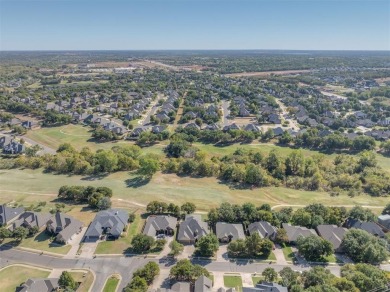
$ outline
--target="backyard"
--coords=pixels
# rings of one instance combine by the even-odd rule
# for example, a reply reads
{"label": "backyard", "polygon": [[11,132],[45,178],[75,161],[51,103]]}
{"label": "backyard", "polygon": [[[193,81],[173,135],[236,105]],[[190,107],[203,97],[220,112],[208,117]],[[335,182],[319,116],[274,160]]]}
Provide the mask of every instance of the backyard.
{"label": "backyard", "polygon": [[13,265],[0,270],[0,274],[1,292],[15,292],[16,288],[30,278],[45,278],[49,276],[50,272],[49,270],[45,270],[23,265]]}

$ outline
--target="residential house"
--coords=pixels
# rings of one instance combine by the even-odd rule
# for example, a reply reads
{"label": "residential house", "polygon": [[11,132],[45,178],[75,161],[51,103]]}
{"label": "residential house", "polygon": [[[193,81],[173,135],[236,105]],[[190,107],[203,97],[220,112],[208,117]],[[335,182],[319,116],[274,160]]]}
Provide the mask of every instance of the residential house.
{"label": "residential house", "polygon": [[248,124],[243,128],[243,130],[248,131],[257,132],[257,133],[261,132],[260,128],[256,125],[252,123]]}
{"label": "residential house", "polygon": [[59,287],[59,278],[30,278],[24,283],[20,286],[16,288],[16,292],[50,292],[57,291]]}
{"label": "residential house", "polygon": [[389,230],[390,230],[390,215],[388,214],[384,215],[382,215],[378,216],[378,223],[382,226]]}
{"label": "residential house", "polygon": [[9,207],[5,204],[1,205],[0,206],[0,226],[7,225],[11,223],[15,220],[16,220],[18,216],[19,216],[24,212],[24,208],[20,207],[16,208]]}
{"label": "residential house", "polygon": [[76,219],[66,214],[58,212],[48,220],[46,224],[46,230],[50,233],[55,235],[55,241],[57,242],[67,244],[73,237],[73,236],[81,231],[83,226],[83,223]]}
{"label": "residential house", "polygon": [[192,111],[187,112],[184,116],[185,118],[189,118],[191,120],[196,118],[197,116],[197,114]]}
{"label": "residential house", "polygon": [[271,123],[276,124],[281,124],[281,120],[277,114],[272,113],[272,115],[271,113],[268,117],[268,121]]}
{"label": "residential house", "polygon": [[12,231],[19,227],[24,227],[30,229],[37,227],[39,229],[46,225],[51,216],[52,215],[48,213],[32,212],[28,211],[23,213],[14,221],[13,222],[9,229]]}
{"label": "residential house", "polygon": [[208,278],[202,275],[195,281],[194,286],[194,292],[207,292],[212,291],[212,287],[213,285],[212,281]]}
{"label": "residential house", "polygon": [[146,131],[146,128],[138,127],[139,128],[135,128],[131,133],[130,136],[133,137],[138,137],[142,134],[141,133]]}
{"label": "residential house", "polygon": [[240,239],[244,239],[245,235],[242,224],[234,224],[222,222],[218,222],[216,225],[216,235],[220,242],[227,243],[233,240]]}
{"label": "residential house", "polygon": [[153,237],[158,235],[161,234],[169,235],[170,236],[174,234],[174,230],[176,229],[177,222],[177,218],[171,216],[163,215],[160,215],[156,216],[149,216],[147,220],[143,230],[143,234],[148,235]]}
{"label": "residential house", "polygon": [[312,235],[316,235],[317,237],[317,234],[314,229],[309,229],[305,227],[297,226],[293,226],[287,223],[283,223],[282,226],[286,231],[287,235],[288,241],[292,243],[295,243],[299,236],[307,237]]}
{"label": "residential house", "polygon": [[240,128],[237,124],[233,123],[233,124],[225,126],[223,129],[223,131],[236,130],[240,130]]}
{"label": "residential house", "polygon": [[209,125],[208,125],[203,129],[206,130],[215,131],[220,129],[220,126],[218,124],[214,123]]}
{"label": "residential house", "polygon": [[242,288],[242,292],[288,292],[288,288],[283,286],[276,283],[262,281],[264,282],[257,284],[254,288],[250,287],[244,287]]}
{"label": "residential house", "polygon": [[200,127],[195,123],[189,123],[183,128],[188,129],[195,129],[200,130]]}
{"label": "residential house", "polygon": [[124,210],[118,209],[109,209],[98,212],[94,219],[88,228],[85,234],[85,241],[96,241],[104,236],[108,238],[115,239],[119,238],[122,233],[127,225],[129,217],[128,213]]}
{"label": "residential house", "polygon": [[208,234],[209,233],[208,224],[205,222],[201,220],[201,216],[192,214],[190,215],[186,215],[185,219],[184,221],[180,223],[179,229],[177,237],[177,241],[183,244],[195,244],[199,238],[200,239],[203,236]]}
{"label": "residential house", "polygon": [[162,132],[166,129],[166,126],[160,125],[155,125],[157,126],[153,126],[151,130],[152,133],[157,134],[161,133]]}
{"label": "residential house", "polygon": [[342,252],[341,243],[344,237],[347,230],[346,228],[339,227],[335,225],[318,225],[317,227],[317,231],[320,236],[321,237],[331,243],[335,252]]}
{"label": "residential house", "polygon": [[265,238],[274,239],[277,233],[277,228],[273,226],[268,222],[264,221],[258,221],[260,222],[255,222],[251,223],[248,227],[248,230],[249,234],[257,233],[259,234],[261,238]]}
{"label": "residential house", "polygon": [[284,132],[283,128],[279,127],[272,129],[275,137],[280,136],[284,133]]}
{"label": "residential house", "polygon": [[363,222],[359,220],[351,218],[348,218],[345,224],[346,227],[349,228],[354,228],[364,230],[369,233],[375,236],[380,238],[384,238],[385,236],[384,232],[383,231],[379,226],[379,225],[374,222]]}

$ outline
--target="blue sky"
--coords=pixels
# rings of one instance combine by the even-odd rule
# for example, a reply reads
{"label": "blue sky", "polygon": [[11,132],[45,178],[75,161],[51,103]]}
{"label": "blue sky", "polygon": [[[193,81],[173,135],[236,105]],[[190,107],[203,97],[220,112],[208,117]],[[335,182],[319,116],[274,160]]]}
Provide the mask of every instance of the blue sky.
{"label": "blue sky", "polygon": [[283,0],[208,0],[105,0],[68,0],[64,1],[56,0],[37,1],[31,0],[0,0],[0,50],[7,50],[134,50],[147,49],[151,50],[166,49],[297,49],[310,50],[314,49],[367,50],[390,50],[390,1],[374,0],[309,0],[305,1]]}

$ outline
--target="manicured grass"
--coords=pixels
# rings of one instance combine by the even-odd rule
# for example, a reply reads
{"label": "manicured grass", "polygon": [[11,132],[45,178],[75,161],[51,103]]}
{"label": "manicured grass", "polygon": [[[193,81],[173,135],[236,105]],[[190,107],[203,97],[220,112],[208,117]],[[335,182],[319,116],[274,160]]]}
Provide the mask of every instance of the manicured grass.
{"label": "manicured grass", "polygon": [[71,274],[75,281],[79,283],[79,288],[78,286],[77,292],[88,292],[94,280],[94,277],[92,273],[88,271],[82,272],[84,271],[70,271],[70,275]]}
{"label": "manicured grass", "polygon": [[22,284],[30,278],[45,278],[49,276],[50,272],[45,270],[37,269],[33,267],[21,266],[13,266],[7,267],[0,271],[0,284],[2,292],[14,292],[18,286]]}
{"label": "manicured grass", "polygon": [[61,254],[67,254],[71,248],[71,246],[69,245],[62,245],[54,243],[50,241],[51,236],[49,235],[44,231],[43,231],[39,233],[34,237],[27,238],[23,240],[19,246],[27,248],[30,248],[49,252]]}
{"label": "manicured grass", "polygon": [[237,290],[239,291],[243,290],[241,289],[243,284],[242,285],[242,280],[241,276],[229,275],[224,275],[224,286],[226,287],[239,289]]}
{"label": "manicured grass", "polygon": [[[45,127],[40,129],[29,131],[26,136],[34,141],[54,149],[57,149],[60,144],[69,143],[73,145],[76,149],[80,150],[84,147],[88,146],[91,150],[95,151],[99,149],[110,149],[114,146],[121,145],[131,145],[135,143],[131,141],[122,140],[102,143],[94,141],[92,135],[92,128],[88,126],[70,124],[65,126],[55,127]],[[164,155],[162,151],[164,146],[160,145],[155,145],[152,147],[147,147],[143,149],[143,153],[151,153]]]}
{"label": "manicured grass", "polygon": [[291,262],[293,261],[295,257],[291,247],[289,246],[284,246],[282,249],[284,256],[286,260],[287,261],[291,261]]}
{"label": "manicured grass", "polygon": [[112,277],[108,278],[104,287],[103,292],[115,292],[119,283],[119,281],[118,277],[114,276],[110,276]]}
{"label": "manicured grass", "polygon": [[312,203],[321,203],[327,205],[351,206],[355,205],[378,206],[374,211],[380,212],[389,200],[384,197],[372,197],[365,195],[358,196],[351,198],[344,194],[332,198],[328,193],[298,190],[281,187],[270,187],[254,189],[235,189],[219,181],[215,178],[202,178],[180,177],[174,174],[156,173],[150,181],[144,181],[126,172],[119,172],[104,176],[55,175],[43,173],[42,169],[32,170],[11,169],[13,170],[0,170],[0,183],[1,187],[0,198],[0,203],[15,201],[21,203],[25,206],[42,201],[48,201],[46,209],[54,207],[53,201],[57,196],[58,190],[62,185],[105,186],[111,188],[114,194],[112,199],[114,207],[122,207],[135,209],[144,208],[152,200],[159,200],[168,203],[182,204],[187,201],[193,202],[199,211],[206,211],[226,201],[241,204],[245,202],[252,202],[257,205],[268,203],[272,206],[285,205],[306,205]]}
{"label": "manicured grass", "polygon": [[131,240],[136,234],[140,233],[144,223],[144,221],[138,213],[135,218],[134,222],[129,224],[126,236],[120,238],[116,240],[110,241],[104,241],[99,243],[95,251],[96,254],[117,254],[124,253],[131,245]]}
{"label": "manicured grass", "polygon": [[254,286],[255,286],[259,283],[261,283],[264,279],[264,277],[262,276],[252,276],[252,281]]}

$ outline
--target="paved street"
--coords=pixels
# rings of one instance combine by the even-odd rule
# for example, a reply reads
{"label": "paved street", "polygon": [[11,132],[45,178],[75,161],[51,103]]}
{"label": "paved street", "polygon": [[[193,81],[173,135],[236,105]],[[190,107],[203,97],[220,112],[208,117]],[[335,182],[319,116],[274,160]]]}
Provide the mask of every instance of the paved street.
{"label": "paved street", "polygon": [[[96,279],[91,291],[101,291],[107,278],[114,273],[121,275],[122,279],[118,292],[130,281],[132,272],[146,264],[149,261],[154,261],[158,263],[160,267],[162,275],[168,275],[172,265],[168,265],[159,259],[149,259],[141,256],[133,257],[99,257],[90,259],[84,258],[78,258],[70,259],[54,257],[18,250],[14,250],[4,246],[0,246],[0,268],[4,267],[11,264],[22,263],[52,269],[89,269],[96,275]],[[298,271],[302,271],[310,269],[309,265],[274,264],[264,263],[253,263],[246,260],[232,261],[193,260],[193,263],[202,265],[212,273],[218,275],[225,273],[245,273],[247,274],[260,273],[267,267],[273,267],[277,272],[287,266],[289,266]],[[336,276],[340,276],[340,266],[336,265],[330,265],[326,267]],[[390,271],[390,265],[381,265],[382,270]],[[164,281],[163,276],[158,279],[160,283]]]}
{"label": "paved street", "polygon": [[229,125],[229,122],[228,117],[230,113],[229,109],[230,102],[226,100],[222,100],[222,106],[221,104],[222,112],[222,127]]}

